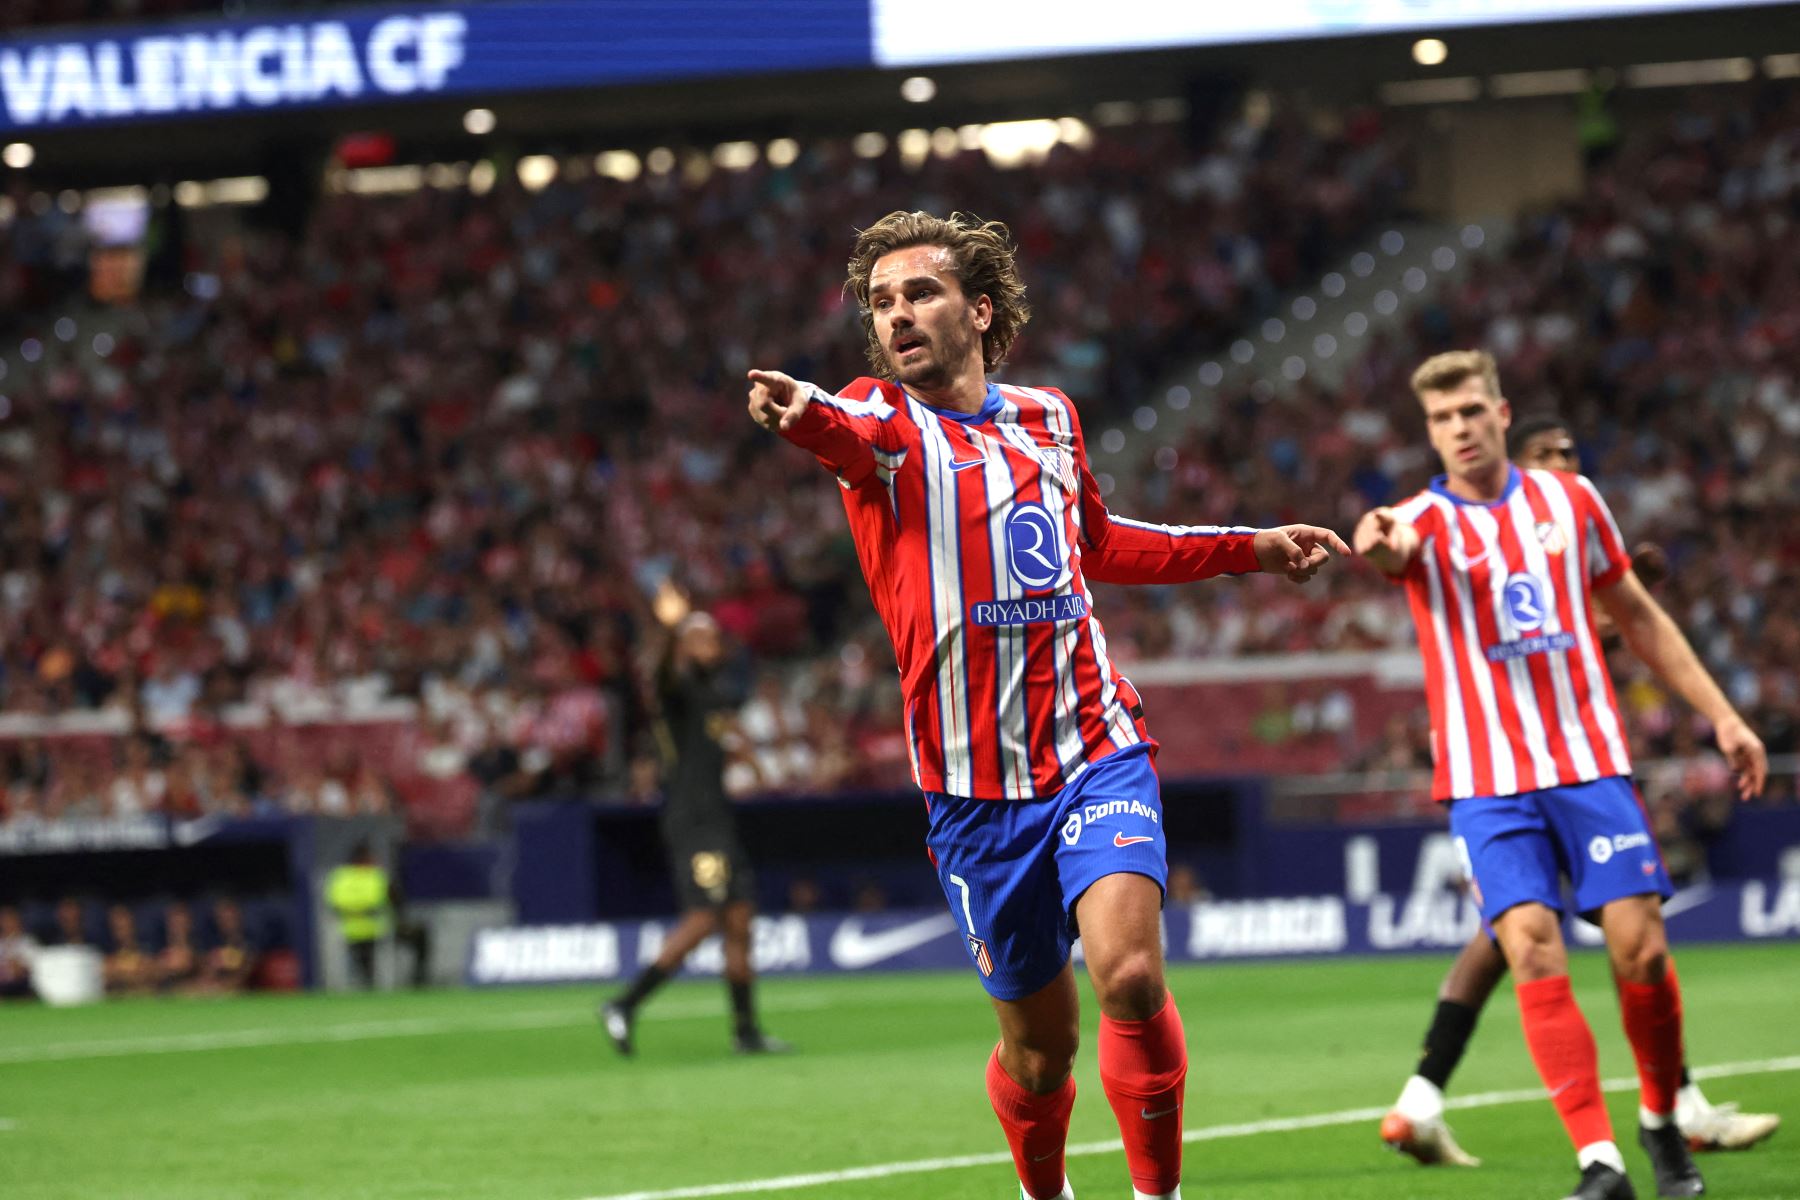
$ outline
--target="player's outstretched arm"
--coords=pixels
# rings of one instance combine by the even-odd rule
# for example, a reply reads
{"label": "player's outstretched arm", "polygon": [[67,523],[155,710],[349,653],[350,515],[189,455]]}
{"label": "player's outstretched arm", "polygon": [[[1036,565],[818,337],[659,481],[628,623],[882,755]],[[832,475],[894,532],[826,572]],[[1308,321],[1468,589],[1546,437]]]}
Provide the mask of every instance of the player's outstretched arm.
{"label": "player's outstretched arm", "polygon": [[1348,557],[1351,551],[1338,534],[1327,528],[1301,524],[1292,524],[1258,531],[1254,542],[1256,558],[1263,572],[1284,574],[1293,582],[1304,582],[1312,578],[1334,553]]}
{"label": "player's outstretched arm", "polygon": [[1419,550],[1419,537],[1412,525],[1400,519],[1392,508],[1383,506],[1366,513],[1356,524],[1352,540],[1356,553],[1366,558],[1385,574],[1395,577],[1404,573]]}
{"label": "player's outstretched arm", "polygon": [[811,400],[810,391],[806,385],[781,372],[753,369],[748,372],[750,383],[748,407],[752,420],[772,432],[784,433],[793,428],[805,413]]}
{"label": "player's outstretched arm", "polygon": [[1768,770],[1766,749],[1757,735],[1731,705],[1699,659],[1679,627],[1644,587],[1635,572],[1627,569],[1617,582],[1596,591],[1596,597],[1612,618],[1630,649],[1661,679],[1714,725],[1717,744],[1736,774],[1740,799],[1747,800],[1762,793]]}
{"label": "player's outstretched arm", "polygon": [[878,435],[879,421],[872,417],[858,417],[844,411],[824,390],[777,371],[749,370],[748,412],[752,420],[764,428],[808,450],[849,487],[859,486],[874,476],[876,463],[870,446]]}

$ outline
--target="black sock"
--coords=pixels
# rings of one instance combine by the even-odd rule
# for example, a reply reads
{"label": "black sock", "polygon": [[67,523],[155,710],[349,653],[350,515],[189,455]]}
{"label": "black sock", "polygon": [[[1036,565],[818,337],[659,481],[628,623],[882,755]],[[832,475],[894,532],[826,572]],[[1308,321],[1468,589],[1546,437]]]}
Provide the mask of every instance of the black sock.
{"label": "black sock", "polygon": [[757,1028],[752,995],[752,983],[748,981],[728,981],[729,988],[736,1029],[740,1033],[754,1032]]}
{"label": "black sock", "polygon": [[1426,1036],[1423,1051],[1415,1073],[1443,1089],[1463,1056],[1475,1025],[1480,1010],[1452,1000],[1440,1000]]}
{"label": "black sock", "polygon": [[1684,1062],[1682,1067],[1679,1087],[1684,1088],[1691,1086],[1692,1081],[1688,1066]]}
{"label": "black sock", "polygon": [[668,974],[653,963],[644,969],[626,990],[614,1002],[629,1011],[633,1010],[660,986],[668,978]]}

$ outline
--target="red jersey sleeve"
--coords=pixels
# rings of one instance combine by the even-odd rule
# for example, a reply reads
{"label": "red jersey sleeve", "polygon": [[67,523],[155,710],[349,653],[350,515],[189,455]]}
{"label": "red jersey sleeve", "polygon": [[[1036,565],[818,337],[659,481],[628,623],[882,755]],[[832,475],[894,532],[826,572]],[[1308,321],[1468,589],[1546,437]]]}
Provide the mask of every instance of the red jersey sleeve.
{"label": "red jersey sleeve", "polygon": [[1087,460],[1084,437],[1073,404],[1058,391],[1071,418],[1080,491],[1082,538],[1086,545],[1082,555],[1082,575],[1095,581],[1125,584],[1170,584],[1190,582],[1220,575],[1255,572],[1261,569],[1254,552],[1254,527],[1180,526],[1152,524],[1110,514]]}
{"label": "red jersey sleeve", "polygon": [[1593,588],[1602,589],[1618,583],[1631,568],[1631,561],[1620,531],[1608,507],[1593,484],[1583,476],[1574,476],[1584,500],[1581,506],[1582,529],[1579,534],[1584,544],[1587,573]]}
{"label": "red jersey sleeve", "polygon": [[861,377],[834,396],[813,384],[802,384],[811,399],[803,415],[781,436],[810,452],[847,487],[858,488],[876,476],[878,451],[893,451],[900,448],[900,439],[894,424],[897,413],[882,382]]}

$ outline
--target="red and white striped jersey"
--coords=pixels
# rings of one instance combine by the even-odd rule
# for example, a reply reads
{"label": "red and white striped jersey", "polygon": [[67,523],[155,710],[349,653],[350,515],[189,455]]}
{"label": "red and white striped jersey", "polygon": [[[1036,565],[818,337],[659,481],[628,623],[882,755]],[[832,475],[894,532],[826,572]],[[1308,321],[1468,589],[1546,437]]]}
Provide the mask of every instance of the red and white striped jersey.
{"label": "red and white striped jersey", "polygon": [[1452,496],[1442,477],[1394,510],[1419,533],[1421,549],[1402,574],[1424,660],[1434,765],[1433,796],[1439,800],[1513,794],[1630,773],[1626,739],[1592,615],[1590,589],[1608,587],[1623,578],[1631,564],[1614,519],[1592,483],[1582,476],[1512,467],[1502,499],[1488,505]]}
{"label": "red and white striped jersey", "polygon": [[984,405],[975,415],[935,409],[890,382],[862,377],[834,397],[808,384],[812,402],[785,437],[815,454],[839,478],[851,530],[874,603],[891,639],[901,675],[915,781],[924,791],[1002,801],[1050,795],[1114,751],[1148,740],[1139,695],[1112,663],[1086,582],[1174,583],[1257,569],[1252,529],[1148,525],[1109,515],[1089,467],[1074,405],[1057,390],[989,384]]}

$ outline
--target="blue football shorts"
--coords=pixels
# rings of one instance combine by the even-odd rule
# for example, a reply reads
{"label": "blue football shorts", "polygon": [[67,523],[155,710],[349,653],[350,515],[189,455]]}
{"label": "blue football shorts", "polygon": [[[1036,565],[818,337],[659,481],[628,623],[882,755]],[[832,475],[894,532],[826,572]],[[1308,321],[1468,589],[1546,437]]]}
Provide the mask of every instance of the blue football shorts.
{"label": "blue football shorts", "polygon": [[1141,873],[1167,889],[1166,845],[1159,785],[1147,742],[1122,749],[1097,762],[1055,795],[1028,800],[990,801],[928,793],[929,821],[928,843],[942,888],[985,989],[997,999],[1014,1000],[1034,994],[1050,982],[1069,960],[1076,931],[1074,904],[1095,881],[1114,873]]}
{"label": "blue football shorts", "polygon": [[1475,797],[1450,803],[1450,829],[1487,930],[1500,915],[1519,904],[1536,902],[1562,914],[1566,909],[1561,881],[1566,877],[1576,914],[1590,918],[1610,901],[1643,894],[1672,895],[1673,888],[1635,787],[1628,777],[1616,776],[1589,782],[1496,797]]}

